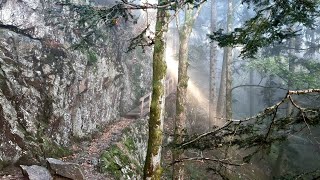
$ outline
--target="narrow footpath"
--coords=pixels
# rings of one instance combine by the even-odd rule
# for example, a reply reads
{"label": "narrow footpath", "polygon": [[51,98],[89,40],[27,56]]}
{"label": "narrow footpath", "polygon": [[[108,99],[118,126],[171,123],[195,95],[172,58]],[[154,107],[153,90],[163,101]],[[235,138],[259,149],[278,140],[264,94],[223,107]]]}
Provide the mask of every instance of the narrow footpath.
{"label": "narrow footpath", "polygon": [[79,144],[72,147],[75,153],[72,155],[61,159],[68,161],[76,163],[81,166],[85,176],[89,180],[100,180],[111,179],[111,177],[108,177],[104,174],[99,173],[98,165],[99,163],[99,158],[102,152],[107,149],[113,143],[114,143],[121,138],[122,131],[132,123],[136,120],[134,119],[121,118],[121,119],[115,122],[108,125],[104,131],[100,133],[89,142],[87,141],[82,142]]}
{"label": "narrow footpath", "polygon": [[[131,124],[135,122],[135,119],[120,118],[120,120],[114,122],[108,125],[103,131],[96,134],[92,140],[88,141],[84,141],[73,145],[71,151],[72,149],[73,154],[69,156],[61,158],[62,160],[79,164],[81,167],[87,180],[104,180],[108,179],[112,180],[112,177],[108,177],[107,175],[99,173],[98,167],[100,154],[105,150],[113,143],[114,143],[121,138],[121,132],[127,127]],[[23,176],[19,167],[9,167],[0,172],[0,180],[28,180]],[[55,177],[54,180],[63,180],[67,178],[65,178]]]}

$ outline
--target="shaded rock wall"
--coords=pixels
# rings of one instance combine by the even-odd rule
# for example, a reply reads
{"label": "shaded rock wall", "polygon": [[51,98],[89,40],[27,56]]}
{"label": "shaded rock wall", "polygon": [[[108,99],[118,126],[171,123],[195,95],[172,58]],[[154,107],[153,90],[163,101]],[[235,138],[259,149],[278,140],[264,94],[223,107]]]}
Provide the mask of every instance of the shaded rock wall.
{"label": "shaded rock wall", "polygon": [[[102,36],[91,36],[93,45],[75,50],[72,45],[81,44],[85,30],[77,24],[81,16],[68,7],[59,5],[56,0],[2,0],[0,4],[0,168],[7,164],[18,162],[24,164],[38,162],[49,156],[61,156],[67,153],[71,140],[75,138],[85,138],[109,122],[118,119],[121,113],[130,110],[138,98],[128,77],[132,77],[134,67],[130,67],[130,59],[134,59],[135,53],[125,55],[129,60],[123,57],[125,43],[120,42],[129,39],[124,37],[125,25],[114,27],[97,27],[98,31]],[[143,92],[150,81],[143,79],[139,79],[144,83],[136,87]],[[71,3],[82,4],[89,3],[83,0],[72,0]],[[127,104],[122,109],[119,104]],[[142,69],[150,70],[149,66]]]}

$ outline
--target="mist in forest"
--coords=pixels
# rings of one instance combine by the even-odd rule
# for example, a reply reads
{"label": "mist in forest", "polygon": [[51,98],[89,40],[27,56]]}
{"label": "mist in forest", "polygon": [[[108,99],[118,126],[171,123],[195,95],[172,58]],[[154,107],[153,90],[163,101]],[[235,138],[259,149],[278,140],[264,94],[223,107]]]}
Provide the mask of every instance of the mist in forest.
{"label": "mist in forest", "polygon": [[[214,31],[220,31],[226,33],[230,33],[245,24],[248,20],[256,15],[254,9],[246,4],[236,1],[215,1],[215,8],[210,0],[188,13],[188,7],[180,10],[171,12],[166,40],[166,52],[165,57],[167,65],[167,77],[172,77],[177,84],[178,80],[179,59],[182,54],[187,54],[188,68],[187,109],[186,129],[189,136],[205,133],[223,126],[229,122],[241,122],[246,119],[255,121],[241,124],[244,130],[246,125],[253,128],[243,136],[247,137],[254,136],[257,131],[267,134],[265,139],[257,140],[261,145],[267,139],[270,130],[273,139],[286,133],[287,139],[271,143],[265,150],[255,153],[253,148],[237,148],[246,142],[239,142],[237,146],[233,147],[223,144],[217,148],[203,147],[185,151],[186,155],[193,156],[198,155],[227,160],[228,163],[239,162],[249,156],[250,161],[240,166],[226,166],[212,162],[191,162],[185,164],[186,174],[192,179],[220,179],[217,169],[227,169],[228,178],[239,179],[248,179],[293,178],[298,174],[310,172],[315,172],[320,165],[320,132],[318,127],[303,123],[297,127],[293,126],[286,130],[279,128],[271,131],[273,124],[279,124],[283,121],[301,118],[305,119],[307,114],[302,110],[307,109],[319,109],[320,95],[312,94],[300,96],[293,95],[288,98],[288,90],[293,91],[320,88],[319,31],[318,27],[312,30],[304,28],[298,24],[291,28],[301,31],[298,36],[286,40],[280,43],[274,43],[262,48],[251,58],[242,56],[243,46],[225,47],[216,47],[214,56],[215,66],[211,67],[213,42],[208,36]],[[155,35],[155,27],[156,11],[152,9],[142,9],[132,12],[137,18],[137,26],[132,33],[137,35],[147,27],[146,36],[152,39]],[[166,101],[166,116],[164,124],[167,129],[164,134],[173,134],[173,130],[175,115],[175,103],[176,99],[169,96]],[[182,37],[186,36],[187,23],[193,29],[187,37],[188,52],[181,51]],[[95,3],[102,6],[114,3],[113,1],[95,0]],[[215,10],[215,30],[212,29],[212,14]],[[165,177],[171,177],[171,170],[165,169]],[[234,136],[227,135],[227,141],[236,137],[236,130],[234,130]],[[169,159],[164,158],[164,163],[168,165],[171,161],[171,155]],[[212,82],[212,72],[214,72],[214,87],[210,89]],[[152,2],[141,0],[140,4],[147,4]],[[165,142],[170,142],[171,136],[167,135]],[[273,114],[268,112],[268,108],[274,110]],[[213,103],[210,99],[213,92],[214,96]],[[147,49],[147,53],[151,54],[151,48]],[[172,151],[165,148],[165,153]]]}
{"label": "mist in forest", "polygon": [[[319,29],[301,29],[301,35],[281,43],[262,48],[253,58],[243,58],[240,54],[242,47],[233,47],[232,52],[232,62],[231,66],[232,72],[232,119],[239,120],[253,117],[262,112],[267,108],[276,104],[284,98],[289,90],[316,89],[320,87],[320,72],[319,49],[317,45],[319,41]],[[210,54],[210,45],[211,41],[208,37],[210,30],[210,14],[211,9],[210,2],[204,4],[194,24],[190,38],[188,58],[189,65],[188,70],[189,79],[188,88],[188,109],[187,124],[189,133],[200,133],[208,130],[209,108]],[[252,172],[246,172],[245,168],[237,169],[238,178],[242,177],[252,179],[267,179],[271,176],[275,177],[288,176],[300,172],[312,171],[319,167],[320,158],[319,127],[309,127],[296,134],[289,135],[288,140],[272,145],[267,155],[258,155],[253,162]],[[167,59],[168,71],[177,78],[179,51],[179,33],[185,15],[181,12],[169,26],[167,50]],[[234,1],[232,25],[233,29],[241,26],[246,20],[255,15],[251,9],[239,2]],[[216,58],[217,60],[215,69],[216,77],[216,94],[221,96],[219,92],[220,85],[224,81],[222,73],[226,73],[222,69],[224,58],[224,48],[218,47]],[[227,1],[217,1],[217,28],[226,31],[228,8]],[[315,95],[308,95],[303,97],[294,96],[294,102],[304,107],[318,108],[319,96]],[[295,118],[298,108],[289,103],[279,107],[276,118]],[[226,117],[217,116],[216,121],[218,126],[227,121]],[[226,106],[224,101],[216,106]],[[294,28],[299,29],[299,24]],[[232,155],[237,156],[235,151]]]}
{"label": "mist in forest", "polygon": [[[44,179],[69,178],[76,170],[79,174],[74,179],[183,179],[199,180],[246,179],[250,180],[287,179],[320,179],[320,35],[319,18],[320,1],[306,0],[277,1],[273,0],[206,0],[170,1],[162,0],[58,0],[0,0],[0,164],[0,179],[25,179],[41,172],[50,176]],[[62,166],[63,171],[54,169],[56,163]]]}

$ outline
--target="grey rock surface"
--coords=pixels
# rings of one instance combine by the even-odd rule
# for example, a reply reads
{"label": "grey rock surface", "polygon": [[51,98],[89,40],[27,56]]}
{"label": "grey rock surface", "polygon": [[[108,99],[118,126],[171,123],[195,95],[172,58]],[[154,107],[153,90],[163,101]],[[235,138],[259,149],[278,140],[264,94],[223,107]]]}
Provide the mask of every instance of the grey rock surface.
{"label": "grey rock surface", "polygon": [[53,178],[50,173],[46,168],[36,165],[28,166],[20,165],[20,166],[22,170],[24,175],[30,180],[53,180]]}
{"label": "grey rock surface", "polygon": [[[118,119],[122,113],[129,111],[150,86],[151,72],[151,65],[150,58],[139,51],[124,54],[127,41],[132,35],[131,27],[124,22],[116,27],[97,26],[90,40],[92,41],[90,45],[75,49],[74,45],[84,45],[82,39],[91,28],[79,26],[79,20],[83,16],[71,8],[57,4],[63,0],[5,0],[0,2],[0,169],[6,165],[20,162],[31,164],[41,161],[44,157],[63,156],[69,151],[70,141],[84,138],[89,139],[90,135],[109,123]],[[89,0],[73,0],[69,2],[79,5],[89,4]]]}
{"label": "grey rock surface", "polygon": [[85,178],[83,173],[79,165],[74,163],[66,162],[57,159],[51,158],[46,158],[50,171],[54,172],[54,174],[60,175],[60,176],[75,180],[84,180]]}

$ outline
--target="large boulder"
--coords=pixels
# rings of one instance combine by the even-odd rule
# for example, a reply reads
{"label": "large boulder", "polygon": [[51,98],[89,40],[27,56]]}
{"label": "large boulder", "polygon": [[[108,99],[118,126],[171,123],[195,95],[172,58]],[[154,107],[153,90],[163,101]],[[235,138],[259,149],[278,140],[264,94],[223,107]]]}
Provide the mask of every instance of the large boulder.
{"label": "large boulder", "polygon": [[22,165],[20,166],[24,175],[30,180],[53,180],[53,178],[50,173],[46,168],[37,165],[27,166]]}
{"label": "large boulder", "polygon": [[49,166],[50,171],[57,175],[68,178],[74,180],[84,180],[85,178],[83,173],[79,165],[74,163],[66,162],[57,159],[51,158],[47,158],[48,168]]}

